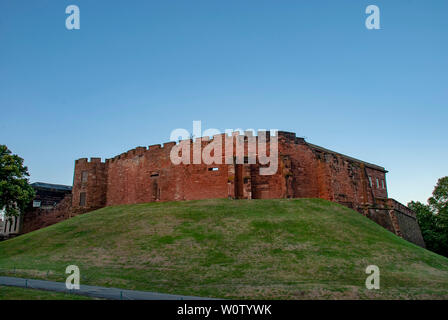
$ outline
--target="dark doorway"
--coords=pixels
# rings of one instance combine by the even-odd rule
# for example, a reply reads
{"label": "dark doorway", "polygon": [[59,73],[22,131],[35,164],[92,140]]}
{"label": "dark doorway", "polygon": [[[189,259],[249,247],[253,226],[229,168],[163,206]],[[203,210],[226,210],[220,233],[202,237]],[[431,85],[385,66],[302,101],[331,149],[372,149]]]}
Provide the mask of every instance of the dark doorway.
{"label": "dark doorway", "polygon": [[84,207],[82,206],[86,206],[86,194],[85,192],[81,192],[80,195],[80,199],[79,206]]}
{"label": "dark doorway", "polygon": [[156,201],[160,200],[160,190],[159,185],[158,178],[152,178],[152,184],[151,189],[152,197],[152,201]]}
{"label": "dark doorway", "polygon": [[244,185],[243,176],[243,165],[241,164],[235,164],[235,198],[238,199],[242,199],[243,197],[243,189]]}

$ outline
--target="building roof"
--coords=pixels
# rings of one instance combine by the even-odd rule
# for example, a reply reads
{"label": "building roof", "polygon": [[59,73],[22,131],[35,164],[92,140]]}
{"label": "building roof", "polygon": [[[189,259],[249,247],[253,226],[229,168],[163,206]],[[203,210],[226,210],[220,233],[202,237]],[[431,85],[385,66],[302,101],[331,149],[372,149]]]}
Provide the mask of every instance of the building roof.
{"label": "building roof", "polygon": [[37,188],[50,189],[64,191],[71,191],[72,189],[72,187],[71,186],[55,184],[52,184],[40,182],[36,182],[31,184],[31,185],[33,188]]}

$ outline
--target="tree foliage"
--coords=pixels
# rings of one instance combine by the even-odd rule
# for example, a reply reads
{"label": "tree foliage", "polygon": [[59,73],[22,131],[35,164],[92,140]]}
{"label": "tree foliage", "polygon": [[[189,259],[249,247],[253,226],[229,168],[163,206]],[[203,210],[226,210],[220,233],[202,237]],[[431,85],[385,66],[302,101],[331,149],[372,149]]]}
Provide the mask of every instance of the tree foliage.
{"label": "tree foliage", "polygon": [[6,217],[17,216],[19,213],[24,211],[27,206],[34,197],[35,193],[33,188],[31,187],[27,178],[29,175],[27,167],[23,165],[23,159],[17,155],[12,154],[6,145],[0,145],[0,210],[4,209]]}
{"label": "tree foliage", "polygon": [[428,200],[428,204],[424,204],[412,201],[407,206],[415,212],[416,212],[418,222],[422,231],[422,234],[428,249],[437,253],[448,257],[448,176],[439,179],[430,198]]}

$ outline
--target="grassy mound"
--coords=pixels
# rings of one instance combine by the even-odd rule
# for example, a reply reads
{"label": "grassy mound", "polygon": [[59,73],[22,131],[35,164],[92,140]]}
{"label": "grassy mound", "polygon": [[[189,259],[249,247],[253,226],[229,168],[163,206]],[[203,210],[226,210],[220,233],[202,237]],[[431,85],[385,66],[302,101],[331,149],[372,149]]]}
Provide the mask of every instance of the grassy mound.
{"label": "grassy mound", "polygon": [[[448,298],[448,259],[423,249],[396,236],[353,210],[321,199],[279,200],[214,200],[156,203],[117,206],[100,209],[34,232],[0,243],[0,275],[18,276],[61,281],[66,281],[65,267],[73,263],[81,268],[81,284],[88,284],[178,294],[225,298],[258,299],[355,299],[372,298],[391,299],[426,298]],[[380,290],[366,290],[365,285],[366,275],[365,270],[368,265],[378,265],[381,273]]]}

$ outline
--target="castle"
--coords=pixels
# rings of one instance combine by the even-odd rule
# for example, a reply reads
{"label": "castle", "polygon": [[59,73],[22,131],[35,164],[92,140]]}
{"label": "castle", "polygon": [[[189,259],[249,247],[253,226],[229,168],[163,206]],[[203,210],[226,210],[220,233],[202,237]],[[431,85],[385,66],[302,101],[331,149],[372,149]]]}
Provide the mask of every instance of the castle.
{"label": "castle", "polygon": [[[386,175],[387,171],[382,167],[353,158],[309,143],[294,133],[281,131],[277,132],[276,138],[278,149],[278,166],[276,172],[270,175],[260,175],[260,169],[267,166],[259,161],[259,150],[248,147],[248,141],[266,139],[268,149],[272,137],[269,132],[261,131],[254,137],[250,131],[243,134],[234,133],[231,137],[225,134],[217,135],[212,138],[201,138],[187,141],[203,150],[218,138],[227,139],[234,147],[238,140],[243,142],[244,161],[235,161],[241,154],[232,153],[233,161],[229,162],[224,160],[219,163],[173,164],[170,156],[172,149],[179,144],[173,142],[136,148],[104,162],[99,158],[83,158],[75,161],[72,201],[73,212],[85,212],[106,206],[161,201],[193,200],[215,198],[250,199],[299,198],[321,198],[336,202],[356,210],[402,238],[424,247],[424,242],[414,212],[396,201],[388,198]],[[254,157],[256,161],[249,161]]]}

